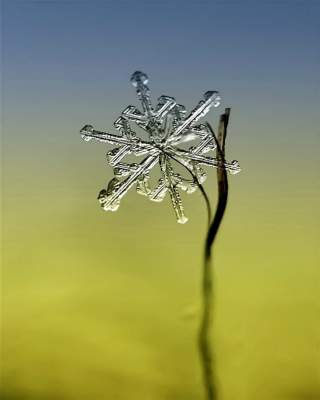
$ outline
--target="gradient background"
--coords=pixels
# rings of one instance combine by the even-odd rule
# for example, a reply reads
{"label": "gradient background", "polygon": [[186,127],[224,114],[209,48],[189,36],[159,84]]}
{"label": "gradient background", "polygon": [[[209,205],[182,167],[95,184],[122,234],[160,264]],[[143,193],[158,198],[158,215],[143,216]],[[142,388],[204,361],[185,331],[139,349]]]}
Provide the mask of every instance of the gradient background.
{"label": "gradient background", "polygon": [[[190,110],[208,89],[220,90],[224,101],[221,108],[207,115],[215,128],[224,106],[232,106],[226,158],[240,160],[243,172],[230,178],[230,202],[216,248],[216,320],[212,338],[215,348],[220,400],[320,400],[319,148],[320,58],[320,1],[118,1],[2,1],[3,29],[3,218],[3,260],[2,355],[3,375],[0,399],[7,400],[161,400],[190,400],[203,398],[201,372],[195,339],[199,321],[201,264],[206,217],[203,201],[199,193],[183,198],[189,222],[183,226],[177,224],[168,200],[156,205],[132,191],[122,201],[117,213],[102,213],[95,196],[111,177],[112,172],[105,162],[106,147],[100,143],[84,143],[77,132],[87,122],[99,129],[114,131],[112,123],[128,104],[139,104],[128,80],[133,71],[140,69],[148,73],[154,100],[162,94],[172,95]],[[205,187],[215,202],[215,171],[211,171]]]}

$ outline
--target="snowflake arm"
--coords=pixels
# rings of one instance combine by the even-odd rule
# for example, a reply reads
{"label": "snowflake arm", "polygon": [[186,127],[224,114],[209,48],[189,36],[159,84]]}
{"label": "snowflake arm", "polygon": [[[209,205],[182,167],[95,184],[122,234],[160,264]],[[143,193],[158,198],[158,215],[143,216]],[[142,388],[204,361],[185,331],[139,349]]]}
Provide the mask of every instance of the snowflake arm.
{"label": "snowflake arm", "polygon": [[160,166],[163,177],[166,185],[169,191],[172,204],[173,208],[175,212],[178,223],[184,224],[188,219],[184,213],[184,209],[179,192],[177,189],[177,185],[178,183],[175,177],[171,163],[169,157],[165,154],[161,154],[160,159]]}
{"label": "snowflake arm", "polygon": [[135,137],[129,138],[130,137],[116,135],[100,131],[94,129],[92,125],[85,125],[80,132],[82,137],[85,141],[89,141],[92,139],[114,145],[128,145],[132,150],[132,152],[139,155],[153,150],[155,148],[149,143]]}
{"label": "snowflake arm", "polygon": [[117,178],[113,178],[109,183],[107,190],[103,189],[99,194],[98,198],[104,210],[116,211],[120,204],[120,200],[139,178],[144,175],[148,174],[148,173],[158,161],[159,154],[157,153],[147,157],[137,166],[134,165],[132,169],[131,168],[132,173],[130,176],[121,182]]}
{"label": "snowflake arm", "polygon": [[148,116],[152,115],[152,107],[150,97],[150,91],[147,85],[148,81],[148,79],[147,75],[139,71],[136,71],[131,77],[131,82],[134,87],[136,87],[136,92],[138,97],[141,102],[143,110]]}
{"label": "snowflake arm", "polygon": [[191,112],[188,117],[184,120],[180,126],[178,126],[172,134],[169,140],[170,143],[177,142],[183,134],[183,131],[191,126],[202,117],[207,114],[212,106],[217,107],[220,105],[221,98],[217,91],[209,91],[204,94],[205,101],[201,100],[195,108]]}
{"label": "snowflake arm", "polygon": [[182,163],[187,166],[191,163],[196,163],[204,165],[218,168],[220,166],[224,165],[225,169],[232,174],[236,174],[241,171],[238,161],[234,160],[231,163],[227,162],[222,163],[216,158],[211,157],[191,152],[181,149],[177,149],[167,148],[166,150],[173,158],[177,159]]}

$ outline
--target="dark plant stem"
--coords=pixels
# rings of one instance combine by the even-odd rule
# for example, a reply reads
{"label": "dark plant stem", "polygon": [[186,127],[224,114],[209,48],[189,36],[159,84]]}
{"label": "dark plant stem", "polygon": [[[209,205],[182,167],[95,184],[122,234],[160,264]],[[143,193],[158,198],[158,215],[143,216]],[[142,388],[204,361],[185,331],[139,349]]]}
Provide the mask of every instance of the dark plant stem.
{"label": "dark plant stem", "polygon": [[217,168],[218,197],[215,214],[212,222],[208,230],[205,245],[202,282],[202,318],[200,326],[198,339],[199,341],[199,349],[201,360],[204,384],[207,400],[217,400],[217,388],[215,372],[215,363],[214,356],[210,342],[210,336],[214,312],[214,278],[211,266],[213,252],[212,249],[214,243],[226,209],[228,197],[228,180],[226,170],[224,166],[225,158],[225,142],[230,112],[230,108],[226,108],[225,113],[221,115],[219,124],[218,139],[215,135],[213,130],[209,124],[207,124],[217,144],[217,157],[221,162],[221,166]]}

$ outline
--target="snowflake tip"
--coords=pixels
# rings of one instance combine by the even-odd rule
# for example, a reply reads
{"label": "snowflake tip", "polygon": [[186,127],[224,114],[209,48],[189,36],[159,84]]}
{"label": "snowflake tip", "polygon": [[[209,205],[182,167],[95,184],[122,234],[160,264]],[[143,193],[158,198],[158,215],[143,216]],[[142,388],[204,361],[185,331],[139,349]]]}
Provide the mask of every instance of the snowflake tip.
{"label": "snowflake tip", "polygon": [[204,95],[205,100],[211,100],[214,107],[218,107],[220,105],[221,101],[221,97],[217,91],[207,91]]}
{"label": "snowflake tip", "polygon": [[102,208],[106,211],[117,211],[120,205],[120,200],[110,201],[110,194],[107,190],[103,189],[104,190],[101,190],[98,196],[98,200],[100,203]]}
{"label": "snowflake tip", "polygon": [[147,84],[149,80],[147,75],[144,73],[140,71],[135,71],[132,75],[130,79],[130,81],[134,87],[136,87],[140,84],[138,83],[145,85]]}
{"label": "snowflake tip", "polygon": [[181,224],[185,224],[188,220],[189,219],[185,216],[183,216],[178,219],[177,220],[178,223]]}
{"label": "snowflake tip", "polygon": [[83,140],[88,141],[89,141],[93,138],[90,136],[88,136],[88,134],[93,133],[94,129],[92,125],[85,125],[80,131],[81,136]]}
{"label": "snowflake tip", "polygon": [[231,164],[229,170],[230,174],[234,175],[238,174],[241,170],[239,163],[237,160],[233,160],[230,164]]}
{"label": "snowflake tip", "polygon": [[92,133],[94,129],[92,125],[87,124],[87,125],[84,126],[80,131],[80,133]]}

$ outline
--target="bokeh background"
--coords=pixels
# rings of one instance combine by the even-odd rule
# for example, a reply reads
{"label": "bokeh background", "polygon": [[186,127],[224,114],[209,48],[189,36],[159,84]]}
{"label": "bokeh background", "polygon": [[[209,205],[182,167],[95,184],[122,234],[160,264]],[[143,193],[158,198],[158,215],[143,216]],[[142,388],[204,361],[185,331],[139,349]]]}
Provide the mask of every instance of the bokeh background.
{"label": "bokeh background", "polygon": [[[208,115],[208,120],[217,128],[219,112],[226,106],[232,106],[226,158],[239,160],[243,169],[240,175],[230,176],[230,204],[215,248],[216,312],[212,340],[215,350],[219,400],[320,400],[319,144],[320,2],[311,0],[299,1],[203,1],[110,1],[84,0],[22,1],[2,1],[2,61],[3,195],[2,374],[1,399],[6,400],[191,400],[204,398],[196,338],[200,315],[200,289],[202,254],[206,225],[206,213],[200,193],[182,197],[190,221],[183,226],[177,224],[168,199],[160,204],[153,203],[131,191],[116,213],[103,213],[95,197],[113,175],[105,160],[106,147],[100,143],[83,143],[78,132],[85,123],[92,123],[97,129],[113,131],[113,122],[125,106],[138,103],[129,81],[130,74],[138,69],[148,72],[154,100],[162,94],[172,95],[190,110],[208,89],[219,90],[223,98],[222,106]],[[205,186],[212,201],[216,200],[215,172],[211,171]]]}

